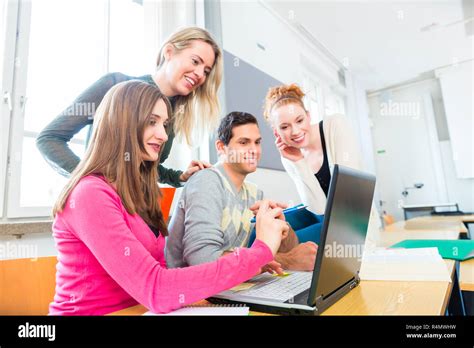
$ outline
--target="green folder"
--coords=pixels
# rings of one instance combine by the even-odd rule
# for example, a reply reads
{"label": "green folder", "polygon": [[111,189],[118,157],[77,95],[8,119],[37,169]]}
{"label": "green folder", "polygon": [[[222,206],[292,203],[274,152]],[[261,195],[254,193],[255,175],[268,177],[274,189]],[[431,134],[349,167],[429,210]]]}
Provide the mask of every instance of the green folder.
{"label": "green folder", "polygon": [[444,259],[451,259],[455,260],[462,261],[472,258],[474,258],[474,240],[405,240],[391,246],[390,248],[422,248],[437,247],[440,254]]}

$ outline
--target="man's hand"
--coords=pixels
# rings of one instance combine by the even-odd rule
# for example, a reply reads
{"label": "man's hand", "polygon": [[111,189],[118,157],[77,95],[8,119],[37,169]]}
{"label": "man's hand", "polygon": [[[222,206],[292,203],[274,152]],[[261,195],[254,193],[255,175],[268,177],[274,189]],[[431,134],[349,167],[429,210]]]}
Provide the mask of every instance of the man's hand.
{"label": "man's hand", "polygon": [[278,253],[285,253],[290,251],[294,248],[299,244],[298,238],[294,230],[293,230],[289,224],[288,223],[289,229],[288,234],[282,240]]}
{"label": "man's hand", "polygon": [[313,242],[305,242],[298,245],[288,252],[286,253],[278,253],[275,257],[275,261],[279,262],[283,269],[293,270],[298,271],[312,271],[314,268],[317,253],[318,249],[318,245]]}
{"label": "man's hand", "polygon": [[287,237],[289,230],[288,224],[283,220],[277,217],[283,216],[282,209],[278,207],[272,209],[268,201],[264,200],[261,204],[256,219],[256,239],[260,240],[268,246],[274,255],[276,254],[281,244],[281,240]]}
{"label": "man's hand", "polygon": [[192,160],[187,169],[181,174],[179,178],[181,182],[185,182],[195,173],[200,170],[211,167],[212,165],[204,161]]}
{"label": "man's hand", "polygon": [[[286,209],[288,206],[287,204],[279,202],[268,200],[267,201],[271,209],[278,208]],[[253,215],[257,215],[258,212],[262,202],[262,200],[255,202],[249,209],[255,214]],[[281,216],[278,216],[279,219],[285,220],[283,213]]]}

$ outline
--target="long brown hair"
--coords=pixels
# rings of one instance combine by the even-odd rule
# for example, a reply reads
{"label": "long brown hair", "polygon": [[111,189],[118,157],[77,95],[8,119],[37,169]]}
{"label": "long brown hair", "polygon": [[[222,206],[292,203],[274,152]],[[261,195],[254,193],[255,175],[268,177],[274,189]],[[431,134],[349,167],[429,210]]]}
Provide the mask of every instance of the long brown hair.
{"label": "long brown hair", "polygon": [[71,192],[82,178],[88,175],[95,174],[103,175],[108,182],[114,184],[124,206],[129,214],[134,214],[138,213],[146,223],[159,230],[162,235],[167,236],[168,232],[159,203],[161,192],[158,185],[157,161],[143,161],[142,156],[146,151],[143,144],[144,129],[148,125],[155,103],[161,99],[167,104],[167,115],[171,116],[171,107],[168,101],[156,87],[140,81],[128,81],[117,84],[108,91],[98,108],[94,120],[94,129],[91,142],[84,157],[73,172],[69,181],[61,193],[53,209],[53,216],[62,211]]}

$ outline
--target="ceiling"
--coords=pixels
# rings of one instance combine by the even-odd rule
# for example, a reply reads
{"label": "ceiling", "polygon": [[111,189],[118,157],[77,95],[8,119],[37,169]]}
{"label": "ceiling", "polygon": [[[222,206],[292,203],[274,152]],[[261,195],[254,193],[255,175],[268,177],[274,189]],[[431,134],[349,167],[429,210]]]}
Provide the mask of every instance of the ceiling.
{"label": "ceiling", "polygon": [[[271,1],[265,1],[284,18],[292,17],[308,31],[342,63],[346,65],[355,74],[367,90],[376,90],[413,79],[436,68],[474,58],[473,49],[474,36],[468,36],[466,28],[474,22],[455,24],[445,27],[443,25],[468,18],[473,16],[473,0],[403,1],[374,0],[358,1]],[[439,23],[432,30],[422,31],[421,28],[430,26],[434,23]]]}

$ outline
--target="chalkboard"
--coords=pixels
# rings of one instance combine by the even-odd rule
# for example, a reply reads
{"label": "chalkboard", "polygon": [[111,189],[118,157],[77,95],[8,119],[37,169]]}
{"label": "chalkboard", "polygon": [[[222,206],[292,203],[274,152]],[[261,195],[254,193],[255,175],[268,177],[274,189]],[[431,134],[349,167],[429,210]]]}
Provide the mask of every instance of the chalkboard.
{"label": "chalkboard", "polygon": [[[224,72],[225,98],[226,114],[232,111],[238,111],[251,113],[257,118],[262,138],[262,155],[258,167],[284,171],[284,168],[281,162],[280,155],[275,145],[275,138],[271,129],[263,116],[263,108],[265,96],[269,88],[282,84],[282,83],[243,60],[224,50]],[[217,159],[214,143],[211,140],[211,160],[214,161]]]}

